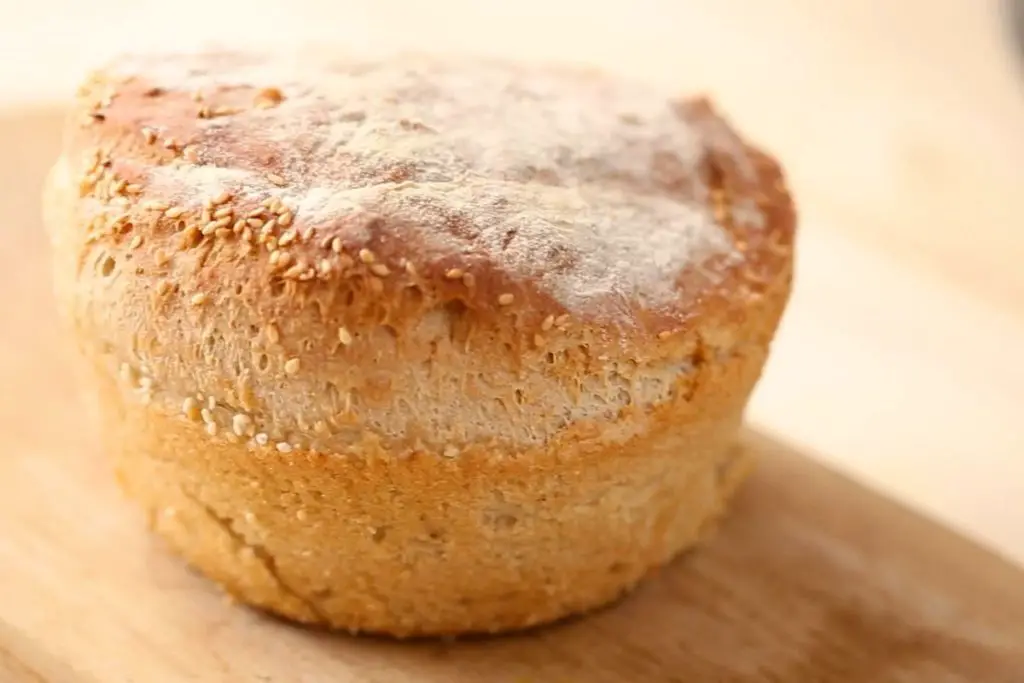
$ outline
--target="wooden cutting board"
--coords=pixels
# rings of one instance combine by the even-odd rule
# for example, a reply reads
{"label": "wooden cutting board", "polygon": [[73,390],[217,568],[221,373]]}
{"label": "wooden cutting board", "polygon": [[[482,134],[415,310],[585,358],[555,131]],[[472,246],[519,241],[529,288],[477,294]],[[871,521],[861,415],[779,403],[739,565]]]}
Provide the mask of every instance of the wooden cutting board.
{"label": "wooden cutting board", "polygon": [[57,147],[58,113],[43,108],[0,120],[0,205],[5,208],[0,279],[0,428],[5,444],[0,461],[0,682],[5,683],[72,683],[212,681],[383,683],[697,683],[710,682],[1019,683],[1024,681],[1024,571],[833,472],[779,441],[750,432],[744,446],[759,453],[762,465],[712,543],[672,564],[618,605],[587,617],[525,635],[460,642],[396,643],[302,630],[230,604],[145,532],[142,518],[116,492],[76,398],[52,311],[46,269],[46,247],[37,217],[39,182]]}

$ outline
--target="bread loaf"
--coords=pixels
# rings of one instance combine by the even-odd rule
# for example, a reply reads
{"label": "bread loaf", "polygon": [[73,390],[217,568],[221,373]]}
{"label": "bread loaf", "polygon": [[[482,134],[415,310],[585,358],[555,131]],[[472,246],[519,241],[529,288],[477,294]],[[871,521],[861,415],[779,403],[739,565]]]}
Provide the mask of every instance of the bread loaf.
{"label": "bread loaf", "polygon": [[527,627],[606,604],[702,537],[748,468],[731,446],[749,395],[758,378],[790,290],[795,212],[776,161],[743,141],[704,99],[675,99],[639,83],[574,67],[528,66],[483,59],[401,54],[372,58],[209,53],[119,57],[81,87],[45,197],[59,303],[76,341],[99,410],[103,442],[123,487],[182,556],[239,600],[301,622],[402,636],[494,632]]}

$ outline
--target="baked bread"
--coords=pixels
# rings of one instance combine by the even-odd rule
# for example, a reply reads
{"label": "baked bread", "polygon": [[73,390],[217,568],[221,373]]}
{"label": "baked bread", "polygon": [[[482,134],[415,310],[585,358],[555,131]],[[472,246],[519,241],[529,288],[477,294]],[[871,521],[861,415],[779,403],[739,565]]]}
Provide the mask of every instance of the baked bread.
{"label": "baked bread", "polygon": [[584,69],[517,65],[482,59],[413,55],[368,58],[213,53],[120,58],[83,85],[67,125],[65,147],[47,183],[45,214],[54,245],[56,290],[95,392],[104,444],[125,490],[186,559],[240,600],[308,624],[405,636],[500,631],[527,627],[607,604],[703,535],[746,470],[732,443],[790,291],[794,209],[776,162],[743,142],[705,100],[673,100],[645,86]]}

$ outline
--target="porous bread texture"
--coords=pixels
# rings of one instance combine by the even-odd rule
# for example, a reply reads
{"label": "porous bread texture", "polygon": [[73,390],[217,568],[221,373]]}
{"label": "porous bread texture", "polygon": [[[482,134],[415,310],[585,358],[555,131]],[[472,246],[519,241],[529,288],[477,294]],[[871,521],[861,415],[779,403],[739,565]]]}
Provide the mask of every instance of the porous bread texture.
{"label": "porous bread texture", "polygon": [[404,635],[504,630],[532,625],[602,604],[695,540],[735,485],[729,447],[789,294],[794,212],[776,163],[740,140],[704,101],[681,103],[601,74],[463,59],[396,57],[380,61],[319,60],[291,63],[248,54],[119,60],[84,85],[62,155],[47,183],[47,224],[53,238],[58,296],[97,388],[105,442],[126,488],[185,557],[244,601],[311,623]]}

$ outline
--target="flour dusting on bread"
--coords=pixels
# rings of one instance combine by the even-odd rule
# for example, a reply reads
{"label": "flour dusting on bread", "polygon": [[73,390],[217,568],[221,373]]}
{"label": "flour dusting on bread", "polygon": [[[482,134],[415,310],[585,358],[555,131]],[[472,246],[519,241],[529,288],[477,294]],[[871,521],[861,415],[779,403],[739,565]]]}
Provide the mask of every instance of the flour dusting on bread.
{"label": "flour dusting on bread", "polygon": [[[456,254],[488,259],[513,278],[530,278],[571,312],[622,317],[637,303],[653,310],[680,305],[677,278],[683,271],[711,286],[720,270],[702,268],[711,257],[728,265],[739,256],[729,234],[714,214],[707,154],[712,147],[732,160],[741,173],[750,174],[750,164],[740,140],[713,117],[696,118],[643,84],[609,79],[585,70],[515,67],[496,62],[421,57],[378,61],[286,61],[227,55],[220,61],[158,63],[143,57],[120,65],[122,72],[165,87],[190,87],[199,93],[222,89],[281,93],[273,108],[252,107],[197,122],[200,163],[155,168],[152,177],[162,191],[189,197],[229,190],[258,199],[273,195],[296,207],[299,222],[324,229],[356,211],[377,213],[396,230],[419,232],[416,242],[429,244],[439,255]],[[734,215],[754,230],[764,221],[755,203],[739,199]],[[285,184],[271,181],[261,165]]]}

